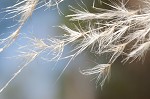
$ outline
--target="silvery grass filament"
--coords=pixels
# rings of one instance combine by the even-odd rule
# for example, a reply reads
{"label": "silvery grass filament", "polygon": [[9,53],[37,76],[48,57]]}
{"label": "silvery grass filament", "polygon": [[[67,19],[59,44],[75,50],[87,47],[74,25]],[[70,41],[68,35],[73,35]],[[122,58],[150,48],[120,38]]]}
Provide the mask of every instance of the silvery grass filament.
{"label": "silvery grass filament", "polygon": [[[56,6],[58,7],[58,4],[62,2],[64,0],[47,0],[49,1],[41,0],[24,0],[20,1],[18,0],[14,5],[7,7],[3,9],[5,11],[0,12],[1,13],[8,13],[4,16],[3,20],[12,19],[13,17],[13,19],[19,16],[20,16],[20,19],[18,21],[19,26],[16,30],[16,31],[12,33],[12,34],[5,38],[1,39],[0,40],[0,44],[2,47],[0,48],[0,52],[1,52],[8,47],[16,40],[19,35],[20,31],[24,24],[31,15],[32,17],[32,13],[36,10],[44,6],[49,6],[47,7]],[[22,64],[20,69],[16,72],[8,82],[1,88],[0,93],[11,83],[11,81],[15,79],[17,75],[19,75],[22,70],[29,64],[36,59],[38,55],[44,51],[46,49],[48,49],[53,46],[52,45],[50,46],[46,45],[42,40],[34,39],[36,38],[30,38],[31,42],[33,45],[32,44],[33,49],[28,50],[28,52],[24,51],[21,51],[21,55],[17,56],[18,57],[25,58],[25,60]],[[35,7],[40,4],[42,3],[42,5],[38,7]],[[23,49],[24,47],[20,48],[18,49]],[[60,56],[55,57],[53,58],[57,58]],[[56,46],[55,47],[57,50]],[[28,46],[29,48],[29,45]]]}
{"label": "silvery grass filament", "polygon": [[[13,19],[19,16],[20,16],[20,19],[18,20],[19,26],[14,33],[13,33],[9,36],[3,39],[0,39],[0,45],[4,46],[0,48],[0,52],[1,52],[6,48],[10,46],[15,40],[18,36],[19,34],[19,32],[26,21],[31,15],[32,17],[32,12],[33,14],[34,10],[36,10],[44,6],[49,6],[47,7],[56,6],[58,7],[58,4],[62,2],[64,0],[45,0],[47,1],[43,0],[23,0],[21,1],[17,1],[16,4],[13,5],[5,8],[3,10],[5,11],[0,12],[1,13],[8,13],[4,16],[3,20],[9,19]],[[38,7],[35,7],[38,5],[41,4],[43,4]],[[18,33],[16,33],[17,31]]]}
{"label": "silvery grass filament", "polygon": [[[98,12],[91,12],[84,8],[81,8],[80,10],[70,6],[70,10],[75,14],[67,15],[65,16],[71,20],[69,21],[77,21],[78,23],[85,23],[85,26],[80,26],[80,24],[78,28],[76,25],[74,30],[66,26],[62,26],[61,28],[65,30],[68,34],[65,39],[69,44],[69,41],[74,42],[78,42],[77,46],[74,49],[75,52],[74,57],[75,57],[81,53],[87,48],[91,48],[91,52],[99,55],[100,56],[104,54],[108,54],[110,55],[109,60],[106,64],[110,64],[110,67],[118,57],[122,55],[126,56],[126,58],[122,61],[127,61],[131,58],[133,60],[144,57],[145,53],[149,50],[150,46],[149,47],[150,31],[150,10],[149,12],[150,6],[150,1],[148,0],[141,1],[146,6],[136,9],[130,9],[126,7],[128,3],[128,0],[127,2],[123,2],[123,0],[118,3],[119,2],[112,1],[110,0],[111,4],[107,4],[107,3],[100,1],[104,4],[110,7],[111,7],[111,9],[103,8],[98,8],[94,6],[92,8]],[[98,64],[99,68],[95,68],[84,70],[82,72],[83,74],[88,75],[100,74],[101,75],[104,73],[99,71],[104,70],[105,70],[104,67],[108,67],[102,64]],[[98,78],[102,76],[98,76],[97,81],[103,82],[107,79],[103,80]],[[125,51],[127,47],[130,52]],[[104,78],[108,75],[105,75],[105,77],[103,74]],[[104,84],[100,83],[102,87],[102,85]],[[102,66],[102,69],[99,67]],[[109,72],[111,71],[106,71]]]}
{"label": "silvery grass filament", "polygon": [[[27,45],[27,48],[31,48],[31,52],[26,52],[22,52],[24,57],[26,53],[30,54],[32,62],[38,55],[44,52],[47,53],[54,53],[55,56],[50,59],[44,59],[50,61],[58,61],[62,59],[69,58],[72,60],[77,56],[86,50],[90,48],[91,52],[100,56],[104,54],[109,54],[110,56],[108,62],[94,66],[91,69],[81,70],[81,73],[85,75],[97,75],[96,81],[96,85],[100,85],[103,86],[105,81],[110,75],[110,69],[112,65],[117,58],[122,55],[126,57],[124,61],[128,61],[131,57],[132,60],[143,57],[148,50],[149,52],[150,44],[150,0],[145,0],[142,2],[146,5],[142,8],[134,9],[130,9],[125,6],[129,3],[122,0],[119,4],[112,0],[110,5],[102,1],[99,2],[106,5],[110,7],[111,9],[95,7],[93,3],[93,9],[97,12],[91,12],[87,9],[80,6],[81,8],[80,10],[70,6],[69,7],[73,14],[67,15],[65,17],[70,19],[73,23],[74,21],[79,23],[79,25],[75,25],[75,28],[73,29],[65,25],[58,26],[62,29],[67,33],[58,38],[52,37],[45,40],[36,38],[29,38],[32,45]],[[48,6],[52,6],[57,5],[63,0],[40,0],[42,1],[34,0],[24,0],[17,3],[16,5],[6,8],[7,15],[11,14],[15,14],[11,18],[15,17],[18,15],[22,15],[19,21],[20,25],[19,29],[14,33],[6,39],[2,40],[1,44],[6,43],[6,45],[15,40],[20,30],[24,23],[32,14],[35,9],[39,9],[41,6],[36,8],[36,4],[37,5],[44,2],[43,6],[47,5]],[[76,45],[71,52],[74,53],[70,55],[65,57],[60,56],[64,53],[64,49],[67,45],[76,43]],[[20,73],[21,69],[16,74],[6,85],[2,90],[6,88],[9,83]],[[82,27],[80,23],[86,23]],[[5,48],[1,48],[1,51],[8,46],[4,47]],[[128,48],[129,52],[126,51],[126,48]],[[31,61],[27,61],[26,63],[30,63]],[[63,72],[68,65],[67,65],[62,72]],[[27,66],[23,65],[23,68]],[[5,42],[8,41],[8,43]]]}

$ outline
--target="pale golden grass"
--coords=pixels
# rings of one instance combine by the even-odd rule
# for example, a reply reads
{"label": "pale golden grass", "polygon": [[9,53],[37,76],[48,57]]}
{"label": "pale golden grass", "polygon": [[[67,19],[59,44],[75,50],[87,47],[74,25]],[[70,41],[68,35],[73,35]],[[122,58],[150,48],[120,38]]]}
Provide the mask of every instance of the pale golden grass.
{"label": "pale golden grass", "polygon": [[[144,8],[140,8],[135,10],[132,10],[125,7],[128,2],[120,2],[120,4],[112,2],[112,4],[108,4],[99,0],[100,4],[104,4],[112,8],[110,9],[98,8],[94,6],[95,4],[93,3],[93,8],[96,12],[94,13],[89,11],[85,8],[81,7],[81,10],[75,8],[69,5],[70,10],[75,14],[67,15],[66,14],[66,18],[69,18],[71,22],[77,21],[79,24],[73,29],[65,25],[59,26],[62,29],[67,33],[57,38],[52,38],[54,37],[43,39],[39,39],[35,37],[25,37],[30,41],[29,45],[22,46],[20,49],[26,49],[31,48],[23,53],[22,57],[26,57],[27,54],[30,59],[27,59],[26,63],[22,67],[2,89],[0,92],[2,92],[9,84],[23,69],[25,67],[36,58],[39,54],[43,53],[47,53],[47,55],[53,54],[54,57],[48,59],[44,57],[41,59],[48,61],[58,61],[62,59],[70,58],[70,60],[58,78],[58,80],[72,59],[73,60],[77,56],[83,52],[88,49],[94,54],[96,54],[100,56],[104,54],[109,54],[108,61],[102,64],[100,63],[92,68],[91,69],[81,70],[81,73],[85,75],[98,75],[96,79],[96,86],[101,85],[101,88],[104,84],[104,83],[110,74],[110,69],[112,65],[116,60],[119,56],[123,55],[127,58],[123,59],[123,61],[127,61],[131,58],[133,60],[144,57],[144,56],[148,50],[149,52],[150,44],[150,0],[144,0],[145,5]],[[7,38],[2,40],[2,45],[5,41],[6,45],[1,49],[1,51],[5,48],[9,46],[16,38],[19,34],[19,32],[24,23],[32,14],[35,9],[39,9],[41,6],[36,8],[36,4],[37,5],[44,2],[44,6],[47,5],[48,7],[56,5],[58,8],[58,4],[64,0],[47,0],[49,1],[41,0],[42,1],[34,0],[23,0],[13,6],[6,8],[6,13],[7,11],[9,16],[9,14],[14,13],[15,15],[8,18],[13,18],[18,15],[22,15],[19,21],[20,27],[14,33]],[[62,55],[64,52],[64,48],[70,44],[76,44],[73,46],[73,50],[71,50],[72,54],[68,56],[62,57]]]}

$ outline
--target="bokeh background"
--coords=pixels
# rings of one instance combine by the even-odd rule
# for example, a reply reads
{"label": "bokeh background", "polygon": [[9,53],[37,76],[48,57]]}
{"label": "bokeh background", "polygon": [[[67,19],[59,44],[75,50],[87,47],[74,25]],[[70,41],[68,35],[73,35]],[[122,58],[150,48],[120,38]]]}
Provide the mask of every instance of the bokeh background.
{"label": "bokeh background", "polygon": [[[40,58],[38,58],[30,64],[20,73],[0,95],[0,99],[150,99],[150,71],[150,55],[148,52],[145,58],[144,62],[140,61],[136,61],[131,63],[127,63],[125,64],[121,63],[122,56],[119,57],[112,67],[110,80],[106,82],[102,90],[101,87],[96,88],[95,82],[92,76],[85,76],[80,73],[80,69],[83,69],[91,67],[95,65],[95,63],[103,63],[106,59],[105,57],[101,58],[98,56],[94,55],[87,50],[76,58],[76,59],[72,61],[59,80],[56,82],[57,78],[69,60],[64,60],[57,63],[44,61]],[[58,26],[63,24],[67,24],[68,26],[72,25],[70,21],[64,16],[73,12],[69,11],[68,5],[78,8],[78,4],[84,5],[80,0],[64,0],[59,6],[60,10],[65,14],[63,15],[58,13],[58,10],[54,7],[47,9],[44,7],[40,9],[35,11],[33,14],[25,24],[21,31],[21,34],[33,35],[39,38],[46,38],[47,36],[51,36],[62,35],[64,32],[60,29],[56,27],[51,26]],[[2,88],[6,83],[20,67],[23,60],[14,58],[12,57],[18,55],[18,45],[24,45],[26,41],[18,38],[16,42],[4,51],[5,52],[0,53],[0,88]],[[13,18],[9,20],[0,20],[0,32],[2,34],[1,38],[5,37],[14,31],[18,27],[10,27],[17,23]],[[5,8],[14,4],[18,1],[16,0],[0,0],[0,9]],[[132,9],[136,9],[141,4],[136,0],[130,0],[128,3],[128,7]],[[92,0],[82,0],[90,11],[94,11],[91,8],[92,4]],[[0,13],[0,19],[4,17],[5,13]],[[69,52],[70,47],[64,51]],[[97,3],[96,6],[102,6]],[[104,4],[103,7],[108,8]],[[108,1],[102,0],[109,3]],[[114,1],[119,2],[119,0]]]}

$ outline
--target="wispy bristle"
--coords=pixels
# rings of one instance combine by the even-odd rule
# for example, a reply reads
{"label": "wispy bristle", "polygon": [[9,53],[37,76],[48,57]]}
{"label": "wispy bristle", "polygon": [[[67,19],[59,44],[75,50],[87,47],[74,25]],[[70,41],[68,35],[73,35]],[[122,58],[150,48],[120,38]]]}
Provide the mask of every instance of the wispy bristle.
{"label": "wispy bristle", "polygon": [[[142,58],[149,49],[150,45],[149,41],[150,37],[150,26],[149,28],[150,20],[150,10],[149,12],[150,7],[150,3],[148,0],[145,4],[145,7],[141,9],[141,8],[135,10],[127,9],[125,5],[129,2],[125,2],[121,1],[123,2],[118,2],[121,4],[116,3],[113,1],[110,2],[113,4],[108,4],[104,2],[101,2],[104,4],[112,8],[111,9],[97,8],[93,5],[93,7],[97,12],[94,13],[89,11],[86,9],[82,9],[80,10],[70,6],[70,10],[74,12],[74,14],[68,15],[65,16],[71,20],[69,21],[77,21],[79,24],[80,22],[85,24],[86,25],[82,26],[79,25],[79,27],[76,32],[67,27],[63,27],[62,29],[63,29],[68,33],[72,33],[71,36],[68,36],[68,40],[70,40],[70,37],[71,37],[71,42],[78,42],[76,47],[74,49],[75,53],[74,56],[78,55],[88,48],[91,48],[90,52],[91,51],[98,55],[105,54],[109,54],[108,61],[106,64],[113,64],[114,61],[121,55],[126,55],[125,61],[126,60],[130,58],[134,60],[137,58]],[[89,75],[94,73],[101,72],[103,71],[96,69],[96,70],[92,68],[84,71],[83,74]],[[128,48],[127,50],[131,52],[129,52],[125,51],[127,47]],[[103,64],[98,65],[102,67]],[[76,39],[79,38],[81,39]]]}
{"label": "wispy bristle", "polygon": [[101,83],[100,84],[102,88],[104,84],[104,83],[108,77],[109,75],[111,64],[100,64],[90,69],[83,70],[80,72],[84,75],[98,75],[96,79],[96,86],[100,85],[99,84],[100,81]]}
{"label": "wispy bristle", "polygon": [[[112,9],[98,8],[93,5],[93,9],[96,11],[95,13],[91,12],[79,5],[81,10],[75,8],[69,5],[71,11],[75,14],[66,15],[67,18],[70,18],[70,21],[76,21],[80,24],[73,29],[65,25],[58,26],[66,32],[61,38],[55,38],[39,39],[34,37],[32,38],[28,37],[30,44],[19,48],[23,50],[26,49],[30,52],[22,52],[24,57],[28,56],[30,60],[28,60],[24,66],[16,73],[0,91],[1,93],[8,85],[22,70],[25,67],[32,61],[41,53],[47,53],[47,56],[52,53],[52,57],[49,58],[45,57],[41,57],[45,60],[50,61],[57,61],[62,58],[62,56],[65,46],[71,43],[76,43],[72,51],[72,55],[66,57],[64,58],[71,57],[71,60],[83,52],[87,49],[90,49],[91,52],[100,55],[105,54],[109,55],[108,60],[105,64],[100,64],[90,69],[82,70],[81,73],[85,75],[89,75],[98,74],[96,82],[96,85],[98,85],[100,80],[100,85],[103,86],[106,79],[110,73],[110,67],[118,57],[122,55],[126,55],[126,58],[124,60],[132,59],[133,60],[144,57],[144,56],[150,47],[150,0],[144,0],[145,5],[144,8],[140,8],[135,10],[133,10],[126,8],[127,2],[122,2],[125,0],[121,0],[120,4],[111,1],[112,4],[108,4],[99,0],[100,3],[110,7]],[[20,17],[19,22],[19,27],[16,31],[6,38],[0,40],[0,46],[1,44],[0,53],[11,44],[13,43],[18,36],[21,28],[27,19],[32,15],[33,11],[45,6],[51,7],[52,6],[58,6],[63,0],[23,0],[18,2],[14,5],[6,8],[3,12],[7,13],[4,19],[16,18],[19,14]],[[45,3],[43,5],[36,8],[37,4]],[[66,69],[67,65],[62,72]],[[94,5],[95,4],[95,0],[94,1]],[[126,52],[126,48],[128,48],[127,50]],[[80,21],[82,24],[81,26]],[[37,52],[36,53],[31,52]]]}
{"label": "wispy bristle", "polygon": [[1,39],[0,40],[0,46],[3,46],[0,48],[0,52],[1,52],[8,47],[15,41],[19,34],[21,27],[18,28],[18,29],[9,36],[7,38]]}
{"label": "wispy bristle", "polygon": [[26,59],[23,60],[25,60],[23,65],[21,67],[11,78],[0,90],[0,94],[14,79],[21,73],[21,72],[24,68],[28,66],[28,64],[29,64],[37,57],[38,53],[34,52],[33,53],[29,53],[23,52],[24,53],[20,56]]}

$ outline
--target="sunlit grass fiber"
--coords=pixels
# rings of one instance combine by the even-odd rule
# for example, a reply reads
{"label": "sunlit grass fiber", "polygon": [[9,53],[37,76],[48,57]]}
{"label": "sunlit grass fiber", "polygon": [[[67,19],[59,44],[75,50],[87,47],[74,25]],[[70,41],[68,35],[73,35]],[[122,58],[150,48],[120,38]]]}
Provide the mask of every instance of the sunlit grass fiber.
{"label": "sunlit grass fiber", "polygon": [[[85,75],[97,75],[96,82],[96,86],[100,85],[103,86],[105,81],[110,75],[111,66],[118,57],[122,55],[126,57],[121,61],[126,62],[130,59],[133,61],[136,59],[141,59],[145,55],[148,50],[149,52],[150,44],[150,1],[146,0],[142,1],[145,6],[139,9],[133,10],[126,8],[127,2],[123,1],[123,0],[118,3],[114,2],[110,0],[111,4],[108,4],[102,1],[98,3],[107,5],[110,9],[99,8],[95,6],[95,0],[92,7],[95,11],[94,13],[87,10],[87,9],[80,6],[80,9],[77,9],[71,6],[68,8],[74,13],[70,15],[65,15],[66,18],[68,18],[73,22],[77,21],[79,24],[74,26],[74,28],[69,27],[65,25],[58,26],[67,33],[59,37],[51,37],[44,39],[39,39],[35,37],[26,37],[30,42],[30,44],[25,45],[19,48],[21,51],[21,55],[18,57],[23,57],[27,59],[25,63],[20,70],[18,70],[15,74],[8,82],[0,91],[1,93],[9,84],[22,70],[42,53],[46,53],[48,54],[53,53],[53,57],[49,59],[43,57],[44,60],[51,61],[58,61],[67,58],[71,58],[67,65],[64,69],[61,74],[62,74],[70,62],[72,60],[87,49],[92,53],[100,56],[104,54],[109,54],[108,61],[105,63],[96,65],[89,69],[81,70],[81,73]],[[33,12],[44,6],[50,7],[55,5],[59,10],[58,5],[64,0],[24,0],[18,1],[15,5],[5,8],[3,12],[7,13],[3,19],[10,19],[19,16],[21,17],[18,21],[19,26],[16,31],[6,38],[0,40],[0,45],[4,45],[0,49],[0,53],[6,48],[10,46],[17,38],[21,29],[28,18],[31,17]],[[70,44],[73,44],[76,43],[74,47],[70,52],[73,52],[69,56],[63,57],[62,56],[65,47]],[[41,6],[35,7],[40,4]],[[28,48],[30,49],[23,51]]]}

